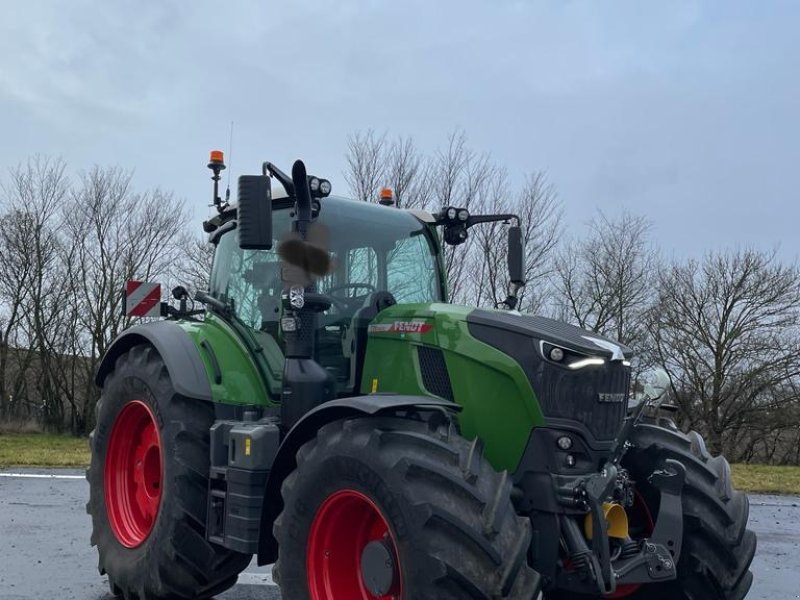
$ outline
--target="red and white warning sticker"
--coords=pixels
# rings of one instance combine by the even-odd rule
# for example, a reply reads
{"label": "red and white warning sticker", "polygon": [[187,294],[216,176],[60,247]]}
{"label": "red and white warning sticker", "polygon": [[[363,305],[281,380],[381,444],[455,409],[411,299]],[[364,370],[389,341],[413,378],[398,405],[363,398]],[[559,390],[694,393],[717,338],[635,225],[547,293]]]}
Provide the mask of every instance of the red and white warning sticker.
{"label": "red and white warning sticker", "polygon": [[368,329],[369,333],[415,333],[422,334],[432,330],[432,324],[421,321],[396,321],[392,323],[371,324]]}
{"label": "red and white warning sticker", "polygon": [[153,283],[137,281],[128,281],[126,285],[125,306],[125,312],[126,316],[144,317],[156,317],[160,316],[161,285],[157,283]]}

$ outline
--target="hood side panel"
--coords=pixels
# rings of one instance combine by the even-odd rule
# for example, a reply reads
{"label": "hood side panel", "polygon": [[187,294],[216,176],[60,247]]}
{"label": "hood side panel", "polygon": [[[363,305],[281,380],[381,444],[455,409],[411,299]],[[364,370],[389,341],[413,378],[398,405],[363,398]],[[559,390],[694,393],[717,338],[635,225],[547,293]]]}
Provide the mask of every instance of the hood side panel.
{"label": "hood side panel", "polygon": [[[473,310],[453,305],[433,304],[394,306],[380,313],[374,320],[370,331],[362,382],[362,393],[385,392],[428,395],[447,398],[448,392],[463,409],[458,418],[462,434],[469,439],[479,437],[484,441],[486,457],[497,470],[514,470],[524,452],[531,429],[544,424],[544,418],[528,378],[514,359],[503,352],[475,338],[470,332],[467,317]],[[442,376],[442,361],[446,370],[446,381]]]}

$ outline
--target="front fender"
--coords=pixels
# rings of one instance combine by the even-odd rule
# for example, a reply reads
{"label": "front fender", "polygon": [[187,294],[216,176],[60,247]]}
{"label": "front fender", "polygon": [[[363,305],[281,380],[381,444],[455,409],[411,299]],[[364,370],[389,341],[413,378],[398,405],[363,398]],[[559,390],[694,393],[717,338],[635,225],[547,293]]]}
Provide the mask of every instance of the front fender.
{"label": "front fender", "polygon": [[102,387],[107,376],[113,369],[117,358],[135,346],[143,344],[151,344],[163,359],[176,392],[183,396],[200,400],[212,401],[212,392],[206,369],[198,348],[187,333],[173,321],[156,321],[134,326],[124,331],[116,337],[100,362],[95,377],[95,382],[98,387]]}
{"label": "front fender", "polygon": [[413,409],[446,411],[457,414],[462,408],[454,403],[433,397],[386,394],[373,394],[339,399],[327,402],[310,411],[291,429],[282,442],[275,459],[267,483],[262,511],[258,558],[258,565],[273,563],[277,558],[278,546],[272,532],[273,523],[284,507],[281,495],[281,483],[296,467],[296,454],[300,447],[315,436],[317,431],[326,424],[337,420],[359,416],[372,416],[382,413]]}

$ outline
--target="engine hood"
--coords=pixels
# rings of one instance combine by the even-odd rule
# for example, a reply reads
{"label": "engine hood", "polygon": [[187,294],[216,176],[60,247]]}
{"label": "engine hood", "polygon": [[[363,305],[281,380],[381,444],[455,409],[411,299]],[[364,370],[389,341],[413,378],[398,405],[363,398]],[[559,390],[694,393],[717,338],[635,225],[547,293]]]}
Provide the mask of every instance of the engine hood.
{"label": "engine hood", "polygon": [[634,354],[630,348],[608,338],[562,322],[544,317],[513,312],[477,309],[469,314],[466,319],[469,324],[480,325],[494,328],[511,333],[520,334],[558,346],[584,355],[603,358],[609,361],[629,360]]}

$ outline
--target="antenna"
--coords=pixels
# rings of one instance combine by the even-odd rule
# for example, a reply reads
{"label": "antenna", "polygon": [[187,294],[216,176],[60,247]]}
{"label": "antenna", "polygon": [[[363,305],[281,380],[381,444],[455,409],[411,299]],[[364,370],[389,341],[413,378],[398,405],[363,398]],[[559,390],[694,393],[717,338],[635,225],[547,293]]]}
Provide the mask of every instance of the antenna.
{"label": "antenna", "polygon": [[[228,152],[229,166],[232,166],[232,144],[234,128],[234,122],[233,119],[230,123],[229,142]],[[227,179],[227,186],[226,190],[225,199],[226,204],[229,203],[230,197],[230,187],[231,171],[229,169]]]}

